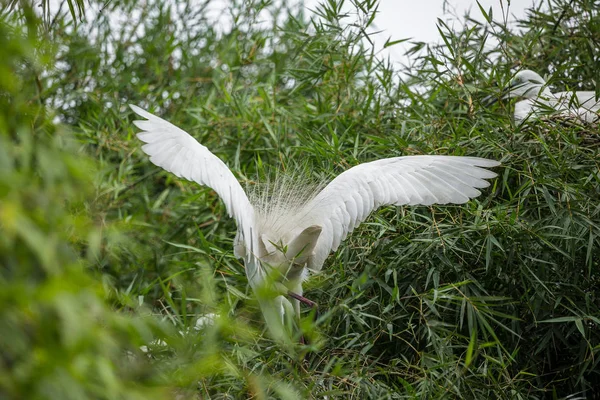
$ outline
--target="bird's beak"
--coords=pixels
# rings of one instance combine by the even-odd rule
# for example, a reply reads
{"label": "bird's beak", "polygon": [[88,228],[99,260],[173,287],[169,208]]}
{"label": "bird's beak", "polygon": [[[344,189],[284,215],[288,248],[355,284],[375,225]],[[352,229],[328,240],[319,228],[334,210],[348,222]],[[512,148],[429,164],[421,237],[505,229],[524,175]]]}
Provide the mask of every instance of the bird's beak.
{"label": "bird's beak", "polygon": [[504,99],[509,98],[512,96],[512,92],[521,87],[525,86],[524,82],[520,84],[512,82],[499,94],[501,94],[500,99]]}
{"label": "bird's beak", "polygon": [[291,291],[288,291],[288,295],[291,297],[312,308],[318,308],[318,304],[298,294]]}
{"label": "bird's beak", "polygon": [[520,84],[512,82],[499,93],[499,95],[495,94],[487,96],[481,100],[485,107],[489,107],[496,103],[500,100],[506,99],[514,96],[513,92],[520,87],[524,86],[524,84]]}
{"label": "bird's beak", "polygon": [[482,99],[482,103],[485,108],[489,107],[499,101],[499,97],[496,95],[488,95]]}

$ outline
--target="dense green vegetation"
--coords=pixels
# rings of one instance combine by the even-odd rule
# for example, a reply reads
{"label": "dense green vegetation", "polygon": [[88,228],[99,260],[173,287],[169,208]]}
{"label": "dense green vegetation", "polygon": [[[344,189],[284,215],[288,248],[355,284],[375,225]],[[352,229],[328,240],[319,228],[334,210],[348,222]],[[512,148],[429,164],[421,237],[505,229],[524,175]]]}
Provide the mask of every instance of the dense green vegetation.
{"label": "dense green vegetation", "polygon": [[[377,6],[371,1],[356,1],[357,24],[348,25],[338,0],[324,1],[313,15],[269,1],[233,2],[226,12],[233,27],[216,27],[204,3],[178,2],[176,8],[161,1],[66,2],[61,13],[37,12],[27,1],[14,3],[0,14],[0,399],[285,398],[336,398],[593,399],[600,395],[600,128],[552,116],[515,126],[508,101],[486,109],[480,100],[508,82],[514,67],[527,67],[549,77],[552,88],[600,91],[600,3],[586,0],[549,0],[512,28],[496,21],[485,25],[467,18],[463,29],[451,30],[440,21],[441,45],[414,43],[411,66],[401,73],[375,55],[366,33]],[[225,161],[250,189],[275,174],[310,171],[314,180],[328,179],[360,162],[408,154],[472,155],[502,160],[499,175],[481,197],[462,206],[385,208],[373,214],[328,260],[324,271],[307,282],[305,293],[321,307],[317,320],[306,310],[302,325],[309,344],[285,351],[268,336],[241,263],[232,254],[235,225],[212,190],[178,179],[152,165],[140,150],[128,103],[138,104],[184,128]],[[219,314],[212,325],[196,326],[197,319],[212,313]],[[486,20],[493,17],[485,10],[477,10]]]}

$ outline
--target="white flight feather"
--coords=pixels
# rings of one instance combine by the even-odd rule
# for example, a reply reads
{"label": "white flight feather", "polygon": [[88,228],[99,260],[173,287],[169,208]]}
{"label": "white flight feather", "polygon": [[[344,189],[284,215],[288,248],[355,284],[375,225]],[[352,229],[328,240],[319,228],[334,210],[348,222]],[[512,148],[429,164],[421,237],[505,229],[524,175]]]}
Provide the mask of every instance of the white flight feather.
{"label": "white flight feather", "polygon": [[330,252],[335,251],[350,232],[366,219],[373,210],[385,205],[448,204],[448,203],[461,204],[481,194],[477,189],[488,187],[490,183],[484,179],[492,179],[497,174],[482,168],[493,167],[500,164],[495,161],[481,158],[444,156],[409,156],[378,160],[358,165],[342,173],[327,185],[321,192],[305,205],[301,213],[301,220],[295,220],[295,230],[299,232],[311,225],[321,225],[323,228],[314,252],[307,265],[310,270],[319,271]]}
{"label": "white flight feather", "polygon": [[[142,148],[152,162],[176,175],[210,187],[218,193],[238,225],[238,232],[234,245],[235,254],[243,258],[250,284],[255,288],[270,274],[269,266],[282,271],[282,283],[291,290],[302,294],[301,282],[307,276],[305,267],[313,271],[319,271],[328,255],[374,210],[384,205],[424,205],[453,203],[460,204],[480,195],[479,189],[489,186],[487,179],[495,178],[496,174],[486,169],[500,164],[496,161],[472,157],[434,156],[409,156],[384,159],[357,165],[342,173],[326,185],[311,185],[291,177],[278,179],[274,185],[257,186],[251,191],[250,200],[235,177],[222,161],[183,130],[135,106],[131,106],[134,112],[148,120],[134,122],[142,131],[137,135],[145,144]],[[290,264],[296,255],[277,256],[277,251],[301,236],[315,237],[316,243],[307,243],[312,251],[304,265]],[[270,307],[263,299],[260,306]],[[281,265],[269,265],[284,259]],[[296,311],[299,304],[294,299]]]}
{"label": "white flight feather", "polygon": [[[253,230],[254,222],[254,209],[239,182],[224,163],[204,146],[186,132],[166,121],[134,105],[130,105],[131,109],[137,114],[147,119],[146,121],[134,121],[135,125],[143,131],[136,135],[141,140],[146,143],[141,149],[150,157],[150,161],[175,175],[211,188],[217,193],[225,204],[228,214],[235,219],[238,227],[238,237],[243,241],[245,248],[251,249],[245,256],[250,257],[254,252],[253,246],[257,243],[257,231]],[[258,264],[254,262],[247,262],[247,268],[253,269],[247,272],[250,277],[257,272],[252,267]]]}

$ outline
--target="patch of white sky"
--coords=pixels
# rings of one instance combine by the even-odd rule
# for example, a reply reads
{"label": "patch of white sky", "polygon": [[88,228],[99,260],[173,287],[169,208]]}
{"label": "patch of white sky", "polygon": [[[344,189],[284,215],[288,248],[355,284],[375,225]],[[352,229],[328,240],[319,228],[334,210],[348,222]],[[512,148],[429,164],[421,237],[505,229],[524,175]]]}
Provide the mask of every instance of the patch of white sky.
{"label": "patch of white sky", "polygon": [[[368,31],[371,40],[380,58],[389,59],[393,64],[410,65],[410,59],[406,52],[414,42],[438,43],[442,41],[438,29],[438,19],[442,20],[452,29],[461,29],[464,23],[464,16],[469,14],[471,18],[483,24],[487,23],[485,17],[481,11],[479,5],[496,21],[512,26],[517,20],[525,17],[526,11],[536,5],[536,0],[478,0],[422,0],[418,1],[398,0],[380,0],[378,6],[377,13],[373,23]],[[230,6],[231,2],[227,0],[213,0],[211,5],[216,22],[224,32],[231,29],[232,20],[225,11]],[[316,11],[324,0],[289,0],[288,5],[306,7],[308,17],[316,17]],[[359,17],[353,2],[347,0],[343,3],[342,12],[348,15],[344,22],[349,25],[355,23]],[[409,40],[384,48],[385,43],[405,39]],[[262,16],[262,21],[267,21],[272,17],[265,12]],[[491,47],[497,45],[491,40],[487,45]]]}
{"label": "patch of white sky", "polygon": [[[285,19],[285,15],[273,15],[271,10],[278,10],[282,4],[288,4],[289,9],[302,7],[302,2],[295,0],[274,0],[269,7],[265,7],[259,10],[254,14],[250,13],[241,18],[237,14],[240,8],[239,1],[233,0],[209,0],[184,2],[176,0],[164,0],[162,3],[165,8],[170,8],[172,14],[173,30],[176,35],[184,32],[192,37],[202,28],[202,24],[196,24],[191,27],[180,17],[186,13],[197,13],[219,34],[229,33],[232,29],[235,23],[239,24],[235,27],[242,32],[249,29],[266,28],[275,22],[280,22]],[[91,2],[86,4],[84,20],[79,24],[90,38],[97,38],[99,34],[98,24],[100,12],[108,20],[113,30],[119,34],[125,36],[139,37],[144,35],[144,24],[140,20],[158,16],[158,10],[151,7],[156,7],[155,2],[143,2],[141,7],[131,7],[130,11],[125,14],[123,6],[113,11],[109,3]],[[57,12],[68,13],[67,0],[49,0],[50,12],[51,19]],[[181,59],[180,49],[175,48],[172,55],[175,65]],[[110,40],[102,44],[107,48],[108,55],[115,52]]]}
{"label": "patch of white sky", "polygon": [[[537,0],[473,0],[422,0],[418,1],[398,0],[380,0],[376,16],[368,32],[378,54],[383,58],[389,58],[393,63],[410,64],[410,58],[405,54],[412,42],[440,43],[441,39],[438,30],[438,19],[442,20],[452,29],[462,27],[464,21],[463,17],[468,13],[472,19],[485,23],[485,18],[481,12],[478,4],[496,20],[510,24],[525,16],[526,10],[534,6]],[[204,14],[208,21],[212,21],[217,30],[223,33],[231,30],[234,23],[234,5],[240,2],[233,0],[205,0],[196,2],[195,7],[206,7]],[[140,19],[140,9],[134,9],[132,16],[111,11],[109,18],[114,27],[135,27],[137,36],[143,34],[143,25],[135,25],[131,22]],[[287,0],[290,7],[305,7],[307,17],[317,17],[315,12],[323,0]],[[344,22],[350,25],[357,21],[358,15],[352,1],[345,0],[341,10],[349,15]],[[274,16],[266,9],[262,9],[254,19],[255,24],[267,25],[272,24]],[[98,13],[101,7],[97,2],[86,5],[86,20],[93,20],[93,16]],[[62,10],[68,10],[65,0],[50,0],[50,10],[58,10],[62,3]],[[184,3],[176,0],[166,0],[166,4],[177,9],[179,13],[184,11]],[[408,39],[408,41],[384,48],[385,42]],[[175,20],[177,30],[185,29],[179,21]],[[90,27],[90,34],[94,36],[94,27]],[[286,0],[279,0],[278,3],[286,2]],[[489,46],[496,45],[490,41]]]}
{"label": "patch of white sky", "polygon": [[[524,19],[527,10],[535,5],[535,0],[479,0],[479,3],[475,0],[455,0],[451,1],[433,0],[407,1],[395,0],[380,0],[378,10],[373,25],[369,32],[375,47],[381,58],[388,59],[395,64],[410,65],[411,59],[406,53],[414,42],[435,43],[442,43],[442,39],[438,30],[439,20],[443,21],[451,30],[461,30],[465,22],[464,16],[468,15],[473,19],[483,24],[487,23],[483,14],[480,9],[479,5],[492,17],[494,21],[501,22],[511,26],[519,19]],[[385,43],[405,39],[409,40],[384,48]],[[316,6],[318,0],[307,0],[306,4],[309,8]],[[352,7],[351,3],[347,2],[344,7],[350,12]],[[497,42],[489,41],[486,46],[496,46]]]}
{"label": "patch of white sky", "polygon": [[[452,30],[462,30],[465,23],[465,15],[469,14],[470,18],[485,24],[485,18],[479,6],[496,21],[510,25],[525,17],[526,11],[535,6],[536,0],[443,0],[422,0],[418,1],[398,0],[380,0],[374,20],[367,31],[379,59],[389,60],[396,71],[401,74],[404,67],[411,64],[411,56],[407,55],[407,50],[417,42],[441,44],[442,40],[438,28],[440,19]],[[235,13],[239,8],[239,0],[205,0],[188,3],[192,9],[186,9],[184,3],[176,0],[165,0],[165,4],[177,15],[194,10],[204,9],[202,14],[205,21],[222,34],[230,31],[235,23],[242,23],[236,27],[242,31],[260,26],[266,27],[282,20],[284,15],[273,15],[271,11],[279,7],[270,7],[260,10],[253,16],[237,20]],[[102,12],[112,27],[121,30],[121,34],[136,36],[144,35],[144,24],[136,22],[159,13],[157,10],[146,10],[147,15],[143,15],[139,7],[133,7],[129,14],[111,10],[110,5],[103,9],[103,5],[96,2],[86,3],[85,18],[83,24],[89,29],[88,34],[93,38],[98,36],[98,27],[93,25],[98,13]],[[276,4],[287,4],[288,8],[304,7],[308,18],[318,18],[316,11],[324,0],[276,0]],[[351,25],[357,22],[361,15],[351,0],[344,0],[341,11],[348,16],[341,23]],[[67,0],[50,0],[50,16],[60,9],[64,12],[68,12]],[[188,29],[180,18],[175,17],[173,28],[176,35]],[[180,49],[176,48],[171,55],[173,66],[177,67],[181,57]],[[103,42],[108,54],[113,53],[112,42],[108,40]],[[142,49],[130,49],[132,56],[143,57]],[[399,40],[407,40],[386,48],[385,43]],[[486,46],[494,46],[498,43],[489,41]]]}

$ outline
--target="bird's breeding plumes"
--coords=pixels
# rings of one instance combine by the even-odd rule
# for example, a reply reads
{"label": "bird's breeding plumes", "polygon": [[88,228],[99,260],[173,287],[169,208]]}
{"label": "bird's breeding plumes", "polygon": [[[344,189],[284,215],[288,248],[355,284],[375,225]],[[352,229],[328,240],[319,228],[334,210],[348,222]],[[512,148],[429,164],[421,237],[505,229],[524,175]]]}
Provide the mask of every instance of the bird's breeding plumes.
{"label": "bird's breeding plumes", "polygon": [[255,223],[258,230],[272,239],[283,237],[295,221],[305,218],[306,206],[324,187],[326,183],[316,181],[304,176],[298,171],[291,172],[279,173],[273,178],[247,186],[248,197],[255,210]]}
{"label": "bird's breeding plumes", "polygon": [[235,177],[223,162],[183,130],[135,106],[131,106],[132,110],[148,120],[134,122],[142,131],[136,136],[146,144],[142,148],[153,163],[178,176],[211,187],[222,199],[230,216],[236,219],[238,230],[234,245],[234,255],[243,259],[249,282],[256,293],[271,333],[280,338],[288,337],[298,315],[300,303],[315,304],[302,296],[302,282],[308,271],[320,271],[329,253],[336,250],[344,239],[377,208],[388,205],[462,204],[481,194],[478,189],[485,188],[496,174],[486,169],[500,164],[496,161],[473,157],[433,156],[412,156],[383,159],[361,164],[347,170],[325,185],[302,185],[288,178],[281,179],[262,192],[261,184],[251,191],[251,201]]}

